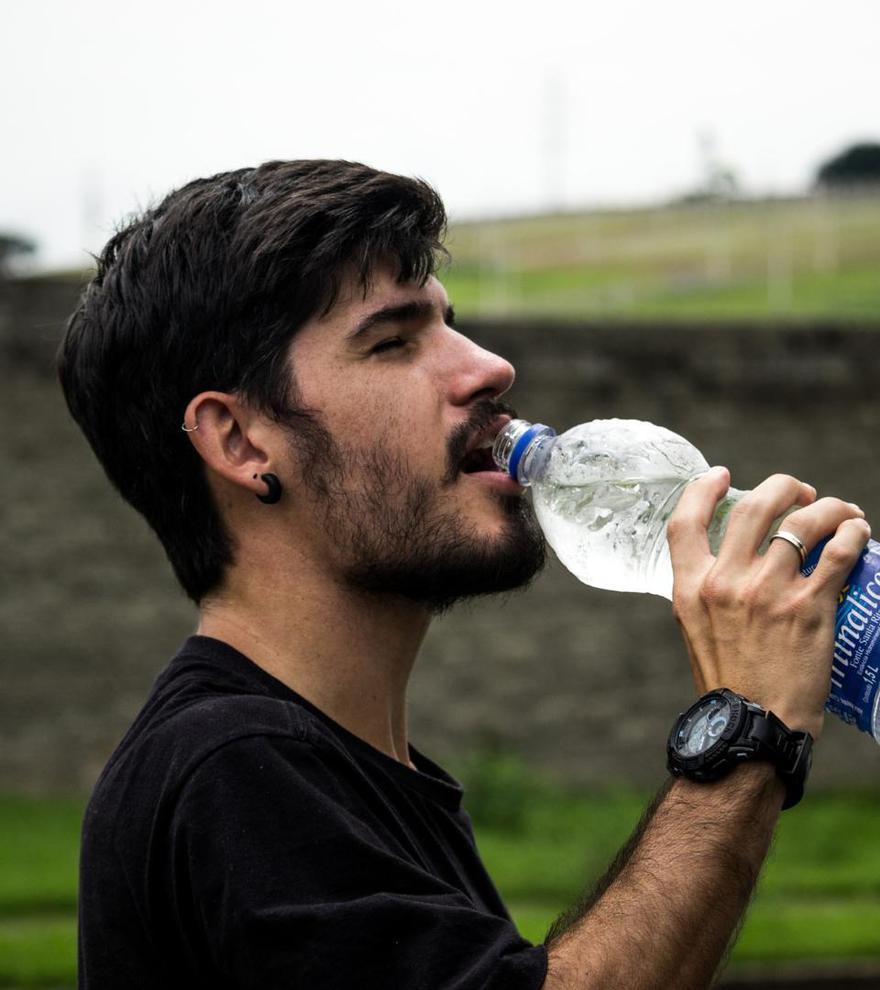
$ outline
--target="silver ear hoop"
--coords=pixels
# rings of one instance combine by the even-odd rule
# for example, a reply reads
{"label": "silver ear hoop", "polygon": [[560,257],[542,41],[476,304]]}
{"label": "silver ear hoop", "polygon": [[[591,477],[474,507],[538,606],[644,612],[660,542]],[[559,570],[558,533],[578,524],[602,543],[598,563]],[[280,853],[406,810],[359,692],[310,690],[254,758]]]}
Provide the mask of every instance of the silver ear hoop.
{"label": "silver ear hoop", "polygon": [[196,431],[200,428],[197,422],[195,426],[188,428],[184,422],[181,426],[181,430],[186,433],[191,433]]}

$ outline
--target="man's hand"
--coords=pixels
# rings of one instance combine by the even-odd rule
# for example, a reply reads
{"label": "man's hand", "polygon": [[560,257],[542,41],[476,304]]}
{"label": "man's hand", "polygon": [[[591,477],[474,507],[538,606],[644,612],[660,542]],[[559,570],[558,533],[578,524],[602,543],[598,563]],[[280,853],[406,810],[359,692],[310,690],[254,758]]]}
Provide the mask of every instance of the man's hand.
{"label": "man's hand", "polygon": [[[787,475],[774,475],[743,497],[733,510],[716,560],[709,550],[707,527],[730,482],[727,470],[718,467],[687,487],[670,521],[667,530],[674,575],[673,604],[688,648],[695,683],[699,694],[725,686],[773,711],[792,729],[809,731],[815,740],[821,734],[829,689],[837,599],[871,532],[859,507],[835,498],[816,499],[815,489]],[[758,553],[774,521],[794,506],[799,507],[786,518],[782,527],[798,536],[809,551],[825,536],[830,536],[814,573],[804,579],[797,550],[784,540],[774,540],[764,554]]]}
{"label": "man's hand", "polygon": [[[698,692],[727,686],[775,712],[791,728],[820,735],[829,687],[837,595],[870,535],[868,526],[857,506],[827,497],[817,501],[815,490],[791,477],[774,475],[735,506],[717,560],[710,551],[706,529],[730,481],[726,469],[716,469],[688,486],[667,528],[674,572],[674,610],[685,635]],[[548,973],[543,990],[666,990],[706,990],[747,903],[767,852],[785,792],[772,764],[757,762],[739,766],[723,779],[708,784],[679,779],[667,785],[599,885],[554,925],[547,937]],[[832,533],[814,573],[804,579],[798,551],[783,540],[773,541],[764,555],[758,553],[774,521],[794,505],[798,507],[783,524],[809,548]]]}

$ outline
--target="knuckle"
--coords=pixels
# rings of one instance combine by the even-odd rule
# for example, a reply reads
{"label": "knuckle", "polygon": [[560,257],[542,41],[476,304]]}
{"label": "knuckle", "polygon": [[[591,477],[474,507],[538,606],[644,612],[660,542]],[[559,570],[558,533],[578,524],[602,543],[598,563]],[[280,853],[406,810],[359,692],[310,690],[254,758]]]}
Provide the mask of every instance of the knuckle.
{"label": "knuckle", "polygon": [[769,480],[777,486],[795,488],[799,487],[801,484],[800,480],[793,476],[785,473],[777,473],[772,475]]}
{"label": "knuckle", "polygon": [[740,591],[737,599],[737,603],[746,615],[765,618],[775,621],[783,621],[786,617],[788,606],[785,596],[780,594],[777,584],[765,575],[759,575],[748,582]]}
{"label": "knuckle", "polygon": [[753,494],[756,493],[762,496],[766,493],[777,496],[780,492],[784,493],[790,491],[794,496],[800,488],[802,483],[796,478],[789,474],[777,473],[770,476],[753,490]]}
{"label": "knuckle", "polygon": [[870,536],[871,528],[869,523],[864,518],[851,516],[840,524],[840,528],[842,528],[853,535],[862,539],[866,539]]}
{"label": "knuckle", "polygon": [[798,510],[786,518],[786,525],[790,519],[796,524],[801,521],[807,524],[814,523],[834,527],[837,523],[858,517],[852,505],[839,498],[831,496],[824,496],[809,506]]}
{"label": "knuckle", "polygon": [[848,503],[838,497],[832,496],[825,496],[819,501],[828,507],[837,511],[844,512],[849,515],[854,514],[854,511]]}
{"label": "knuckle", "polygon": [[674,617],[681,622],[692,614],[699,603],[699,596],[695,585],[691,582],[676,580],[673,586],[672,608]]}
{"label": "knuckle", "polygon": [[809,522],[816,503],[808,508],[803,508],[796,510],[785,516],[779,524],[778,528],[794,532],[797,536],[804,533],[809,530]]}
{"label": "knuckle", "polygon": [[825,547],[822,554],[826,559],[827,563],[837,568],[846,566],[852,562],[854,555],[852,551],[834,542],[829,542]]}
{"label": "knuckle", "polygon": [[740,500],[737,506],[744,505],[751,511],[758,507],[762,508],[774,506],[779,500],[781,495],[794,500],[802,484],[793,476],[782,474],[776,474],[771,476],[755,488],[745,494]]}
{"label": "knuckle", "polygon": [[731,517],[741,521],[761,507],[761,497],[751,492],[744,496],[736,503],[731,511]]}
{"label": "knuckle", "polygon": [[731,605],[735,598],[734,588],[730,582],[719,574],[711,571],[704,579],[699,588],[698,597],[702,605],[709,607],[725,607]]}
{"label": "knuckle", "polygon": [[827,610],[818,602],[810,589],[805,588],[796,592],[789,598],[787,607],[789,612],[798,622],[800,626],[809,630],[817,629],[823,624]]}
{"label": "knuckle", "polygon": [[824,513],[830,515],[852,516],[855,514],[853,508],[841,499],[831,496],[825,496],[813,504]]}
{"label": "knuckle", "polygon": [[750,611],[767,610],[771,607],[774,600],[771,594],[766,581],[757,578],[748,582],[740,591],[738,598],[740,604]]}

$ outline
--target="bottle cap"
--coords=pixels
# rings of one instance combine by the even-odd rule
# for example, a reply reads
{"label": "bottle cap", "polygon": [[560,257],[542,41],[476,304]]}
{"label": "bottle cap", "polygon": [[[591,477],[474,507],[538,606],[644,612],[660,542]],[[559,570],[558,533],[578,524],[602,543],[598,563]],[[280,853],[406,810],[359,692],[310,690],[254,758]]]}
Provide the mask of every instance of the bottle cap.
{"label": "bottle cap", "polygon": [[512,478],[518,481],[518,469],[521,458],[535,437],[542,434],[555,435],[555,431],[543,424],[532,424],[524,420],[514,419],[501,430],[495,440],[492,453],[496,464]]}

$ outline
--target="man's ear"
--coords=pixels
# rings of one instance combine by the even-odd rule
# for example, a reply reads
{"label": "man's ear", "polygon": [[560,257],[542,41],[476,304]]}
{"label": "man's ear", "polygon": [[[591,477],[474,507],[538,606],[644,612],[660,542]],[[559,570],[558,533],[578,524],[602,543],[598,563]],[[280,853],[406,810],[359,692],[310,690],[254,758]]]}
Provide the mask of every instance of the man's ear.
{"label": "man's ear", "polygon": [[260,496],[265,490],[265,484],[259,475],[273,470],[271,456],[264,442],[267,438],[265,420],[235,394],[207,390],[194,397],[185,410],[183,428],[195,448],[209,469],[227,482]]}

